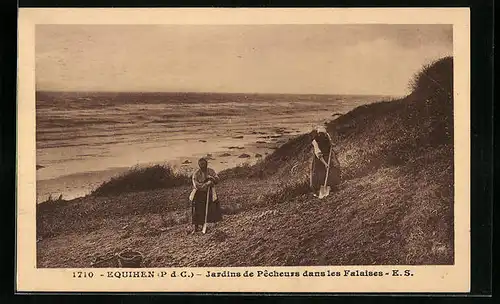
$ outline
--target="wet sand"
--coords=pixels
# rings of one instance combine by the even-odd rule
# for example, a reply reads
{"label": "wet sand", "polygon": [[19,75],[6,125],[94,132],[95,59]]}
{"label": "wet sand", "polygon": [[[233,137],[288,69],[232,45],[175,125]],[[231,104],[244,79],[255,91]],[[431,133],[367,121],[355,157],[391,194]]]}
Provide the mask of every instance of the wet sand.
{"label": "wet sand", "polygon": [[[184,145],[191,145],[189,156],[180,156],[176,155],[168,161],[153,161],[135,164],[138,168],[158,164],[168,164],[178,171],[190,174],[197,168],[197,162],[199,158],[204,157],[208,159],[210,167],[219,172],[223,170],[245,164],[251,165],[264,158],[278,147],[292,138],[304,132],[297,129],[282,128],[274,132],[266,132],[253,130],[248,130],[247,134],[241,135],[236,138],[222,138],[216,135],[211,138],[187,141]],[[134,166],[119,166],[110,169],[69,174],[64,176],[37,180],[37,199],[38,203],[42,202],[50,196],[55,199],[62,194],[64,199],[71,199],[89,194],[102,183],[115,176],[125,173]],[[38,175],[49,168],[39,168]]]}

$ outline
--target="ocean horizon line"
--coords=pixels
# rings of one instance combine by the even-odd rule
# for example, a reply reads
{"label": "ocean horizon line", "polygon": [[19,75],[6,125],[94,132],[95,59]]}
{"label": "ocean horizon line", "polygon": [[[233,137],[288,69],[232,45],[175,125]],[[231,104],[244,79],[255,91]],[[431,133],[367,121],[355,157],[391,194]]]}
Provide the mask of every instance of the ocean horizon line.
{"label": "ocean horizon line", "polygon": [[172,94],[193,94],[204,95],[208,94],[213,95],[265,95],[270,96],[275,95],[284,96],[282,95],[301,96],[375,96],[382,97],[399,98],[406,95],[377,94],[355,93],[293,93],[285,92],[281,93],[277,92],[227,92],[205,91],[111,91],[113,90],[105,91],[84,91],[56,90],[35,90],[35,93],[58,94],[104,94],[102,95],[111,94],[142,94],[146,95],[161,94],[167,95]]}

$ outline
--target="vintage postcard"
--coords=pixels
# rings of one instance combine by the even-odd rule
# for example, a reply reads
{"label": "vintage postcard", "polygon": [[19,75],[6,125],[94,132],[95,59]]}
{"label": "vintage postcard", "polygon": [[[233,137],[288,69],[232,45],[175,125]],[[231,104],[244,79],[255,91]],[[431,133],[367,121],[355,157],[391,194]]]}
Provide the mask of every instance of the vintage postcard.
{"label": "vintage postcard", "polygon": [[18,292],[283,292],[468,292],[470,287],[469,180],[470,123],[469,118],[469,10],[463,8],[291,9],[19,9],[19,14],[16,286]]}

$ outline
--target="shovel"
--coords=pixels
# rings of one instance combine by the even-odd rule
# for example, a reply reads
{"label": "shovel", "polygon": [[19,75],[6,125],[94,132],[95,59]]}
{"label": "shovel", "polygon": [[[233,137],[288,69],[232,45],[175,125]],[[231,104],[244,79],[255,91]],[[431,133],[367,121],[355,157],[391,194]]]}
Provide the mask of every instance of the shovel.
{"label": "shovel", "polygon": [[211,188],[209,187],[207,191],[206,209],[205,212],[205,219],[204,224],[202,229],[202,233],[205,234],[207,230],[207,224],[208,212],[209,204],[210,192]]}
{"label": "shovel", "polygon": [[328,166],[326,172],[325,180],[324,185],[321,186],[320,189],[318,197],[319,198],[321,199],[328,196],[330,192],[330,186],[327,186],[327,180],[328,182],[330,164],[332,149],[332,147],[330,147],[330,151],[328,161]]}

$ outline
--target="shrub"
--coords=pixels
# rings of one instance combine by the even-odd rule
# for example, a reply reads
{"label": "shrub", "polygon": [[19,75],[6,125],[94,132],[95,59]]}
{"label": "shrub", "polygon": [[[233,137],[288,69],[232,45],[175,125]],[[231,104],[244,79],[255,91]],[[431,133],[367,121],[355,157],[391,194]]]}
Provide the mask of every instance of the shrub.
{"label": "shrub", "polygon": [[425,66],[414,75],[409,84],[412,91],[412,95],[416,95],[420,98],[424,99],[426,98],[437,97],[441,100],[451,100],[453,93],[453,57],[444,57]]}
{"label": "shrub", "polygon": [[169,165],[155,165],[144,168],[133,168],[129,171],[123,174],[113,178],[105,182],[92,192],[93,195],[113,195],[130,192],[135,192],[159,189],[164,188],[169,188],[187,184],[191,181],[188,175],[184,173],[176,173]]}
{"label": "shrub", "polygon": [[61,193],[57,199],[55,199],[51,196],[53,195],[51,193],[48,198],[44,201],[40,202],[40,204],[45,204],[45,205],[53,203],[60,203],[66,201],[63,199],[63,195]]}
{"label": "shrub", "polygon": [[253,175],[253,168],[250,164],[245,162],[245,163],[237,165],[236,167],[229,168],[222,171],[218,174],[221,179],[224,180],[224,179],[237,178],[252,177]]}

